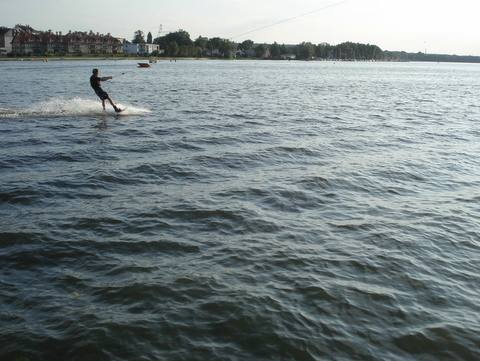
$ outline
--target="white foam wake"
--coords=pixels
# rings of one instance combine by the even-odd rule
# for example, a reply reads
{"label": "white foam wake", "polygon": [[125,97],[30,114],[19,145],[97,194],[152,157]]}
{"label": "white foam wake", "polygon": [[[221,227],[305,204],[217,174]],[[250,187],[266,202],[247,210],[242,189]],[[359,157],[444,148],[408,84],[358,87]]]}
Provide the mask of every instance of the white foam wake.
{"label": "white foam wake", "polygon": [[[0,109],[0,117],[8,117],[15,116],[19,117],[32,116],[59,117],[70,116],[91,116],[109,114],[115,114],[115,113],[111,105],[107,102],[107,108],[104,112],[101,102],[102,101],[77,97],[72,99],[57,98],[53,98],[46,101],[35,103],[27,107],[15,109]],[[125,112],[120,114],[129,115],[138,115],[147,114],[151,112],[150,110],[125,104],[117,103],[120,108],[128,108]]]}

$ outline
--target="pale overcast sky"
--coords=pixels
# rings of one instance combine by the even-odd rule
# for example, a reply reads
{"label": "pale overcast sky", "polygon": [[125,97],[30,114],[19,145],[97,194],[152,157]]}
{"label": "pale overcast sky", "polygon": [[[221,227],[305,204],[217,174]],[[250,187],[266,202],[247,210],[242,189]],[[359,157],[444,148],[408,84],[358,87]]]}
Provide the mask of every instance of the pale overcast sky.
{"label": "pale overcast sky", "polygon": [[164,32],[186,30],[194,41],[198,36],[227,38],[237,42],[250,39],[258,43],[274,43],[297,44],[303,41],[309,41],[315,44],[325,42],[335,45],[347,41],[375,44],[384,50],[402,50],[406,51],[480,56],[480,29],[478,25],[480,2],[471,0],[444,1],[432,0],[408,0],[396,1],[374,0],[156,0],[130,0],[0,0],[0,26],[12,27],[17,24],[29,25],[38,30],[69,31],[92,31],[132,40],[136,30],[141,30],[147,35],[149,31],[156,38],[161,23]]}

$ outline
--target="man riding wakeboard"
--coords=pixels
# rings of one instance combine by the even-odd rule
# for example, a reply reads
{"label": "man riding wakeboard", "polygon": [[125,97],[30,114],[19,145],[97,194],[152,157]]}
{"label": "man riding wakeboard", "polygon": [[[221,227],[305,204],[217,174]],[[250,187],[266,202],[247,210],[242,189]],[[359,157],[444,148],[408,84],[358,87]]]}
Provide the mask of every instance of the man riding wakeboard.
{"label": "man riding wakeboard", "polygon": [[107,77],[98,77],[99,71],[98,69],[93,69],[93,74],[90,78],[90,83],[95,92],[102,101],[102,105],[104,110],[106,110],[105,108],[106,100],[108,100],[113,107],[116,113],[117,112],[121,112],[122,110],[116,106],[112,99],[108,94],[108,93],[103,90],[101,86],[101,82],[113,79],[113,76]]}

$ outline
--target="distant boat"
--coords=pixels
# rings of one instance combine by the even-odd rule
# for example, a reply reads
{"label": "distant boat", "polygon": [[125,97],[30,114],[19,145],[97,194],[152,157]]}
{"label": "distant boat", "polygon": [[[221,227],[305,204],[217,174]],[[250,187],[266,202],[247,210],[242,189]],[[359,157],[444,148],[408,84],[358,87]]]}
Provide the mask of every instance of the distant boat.
{"label": "distant boat", "polygon": [[152,66],[148,63],[138,63],[139,67],[149,67]]}

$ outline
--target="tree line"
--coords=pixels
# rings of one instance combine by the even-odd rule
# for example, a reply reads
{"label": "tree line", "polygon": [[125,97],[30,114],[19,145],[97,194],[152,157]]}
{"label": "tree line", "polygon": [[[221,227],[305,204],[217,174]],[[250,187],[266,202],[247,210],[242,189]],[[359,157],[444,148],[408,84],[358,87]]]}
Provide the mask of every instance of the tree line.
{"label": "tree line", "polygon": [[404,51],[384,51],[385,56],[386,60],[395,61],[413,61],[436,62],[447,62],[470,63],[480,63],[480,56],[449,55],[445,54],[429,54],[421,52],[415,53],[408,53]]}
{"label": "tree line", "polygon": [[211,56],[224,58],[239,57],[248,57],[268,59],[279,59],[289,57],[306,60],[310,59],[361,60],[406,61],[449,62],[480,63],[480,56],[475,56],[417,53],[408,53],[404,51],[385,51],[375,45],[346,42],[336,45],[325,43],[314,44],[310,42],[303,42],[296,45],[274,44],[256,44],[251,39],[238,43],[220,37],[208,38],[200,36],[192,41],[189,34],[186,30],[181,30],[153,39],[152,34],[148,33],[146,40],[143,31],[137,30],[132,43],[140,43],[144,42],[159,44],[164,56],[185,57],[206,57]]}
{"label": "tree line", "polygon": [[276,41],[272,44],[257,44],[250,40],[246,40],[240,43],[233,42],[228,39],[217,37],[209,38],[200,36],[193,41],[188,32],[184,30],[179,30],[153,39],[152,34],[149,32],[146,39],[144,33],[140,30],[136,30],[132,43],[140,43],[145,42],[159,44],[165,56],[178,57],[206,57],[211,56],[224,58],[241,57],[272,59],[280,59],[286,56],[304,60],[315,59],[362,60],[385,60],[385,53],[376,45],[347,42],[336,45],[331,45],[327,43],[314,44],[310,42],[305,42],[295,45],[278,44]]}

